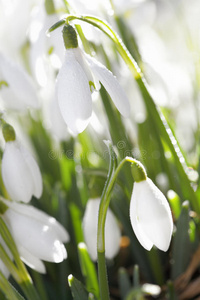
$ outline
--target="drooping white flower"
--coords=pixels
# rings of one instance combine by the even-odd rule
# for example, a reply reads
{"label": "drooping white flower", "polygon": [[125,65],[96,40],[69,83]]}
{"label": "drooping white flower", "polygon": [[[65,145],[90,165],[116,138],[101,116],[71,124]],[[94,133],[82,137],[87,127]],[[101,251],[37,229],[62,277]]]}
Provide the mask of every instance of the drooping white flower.
{"label": "drooping white flower", "polygon": [[[88,125],[92,112],[92,105],[91,88],[99,89],[100,87],[99,81],[101,82],[109,94],[117,108],[123,116],[128,117],[130,110],[130,105],[125,93],[119,84],[115,76],[105,66],[98,62],[93,58],[86,54],[79,48],[75,31],[71,25],[65,25],[63,29],[63,33],[66,50],[65,59],[57,77],[56,87],[57,99],[62,116],[71,131],[75,134],[82,132]],[[70,33],[73,37],[72,45],[68,47],[68,43],[72,40],[65,42],[65,31],[68,35],[68,29],[71,30]]]}
{"label": "drooping white flower", "polygon": [[12,235],[16,244],[21,258],[28,266],[37,271],[41,273],[45,273],[45,267],[42,260],[50,262],[58,263],[62,261],[67,258],[67,253],[63,243],[67,242],[69,238],[68,234],[64,227],[52,217],[30,205],[22,204],[5,200],[1,198],[1,200],[9,207],[2,216]]}
{"label": "drooping white flower", "polygon": [[0,53],[0,96],[4,100],[3,104],[7,107],[12,109],[23,110],[27,108],[27,107],[38,108],[39,105],[37,95],[36,89],[33,82],[31,78],[20,65],[18,65],[10,60]]}
{"label": "drooping white flower", "polygon": [[[83,219],[83,228],[85,240],[88,250],[92,260],[95,261],[97,260],[97,234],[98,214],[100,199],[98,198],[96,199],[89,199],[87,203],[86,208]],[[118,253],[120,245],[120,236],[121,236],[119,227],[113,214],[111,210],[108,208],[105,226],[105,256],[109,259],[111,259]]]}
{"label": "drooping white flower", "polygon": [[139,181],[134,183],[133,191],[132,193],[130,205],[130,217],[132,226],[135,234],[140,243],[146,250],[150,250],[154,245],[159,249],[163,251],[167,251],[171,240],[173,225],[172,217],[169,205],[164,195],[147,176],[146,180]]}
{"label": "drooping white flower", "polygon": [[28,202],[31,200],[32,194],[39,199],[42,193],[42,179],[40,171],[38,166],[35,160],[31,154],[19,143],[15,140],[13,141],[8,141],[6,144],[2,160],[2,175],[3,181],[8,192],[13,201],[17,201]]}

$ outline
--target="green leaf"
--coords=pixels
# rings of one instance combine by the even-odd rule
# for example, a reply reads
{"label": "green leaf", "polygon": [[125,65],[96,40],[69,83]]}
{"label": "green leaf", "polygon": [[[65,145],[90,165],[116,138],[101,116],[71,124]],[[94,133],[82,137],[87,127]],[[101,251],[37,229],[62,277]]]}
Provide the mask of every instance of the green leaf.
{"label": "green leaf", "polygon": [[89,255],[87,249],[86,245],[83,243],[79,243],[78,245],[78,249],[80,262],[82,273],[86,280],[86,285],[88,292],[90,292],[95,295],[96,299],[100,299],[98,282],[97,278],[96,271],[94,264],[91,260]]}
{"label": "green leaf", "polygon": [[4,276],[2,272],[1,271],[0,269],[0,291],[1,289],[6,298],[1,298],[1,296],[0,294],[0,299],[17,300],[24,300],[24,299],[19,293],[9,282]]}
{"label": "green leaf", "polygon": [[69,285],[72,293],[73,297],[74,300],[88,300],[88,295],[85,288],[82,283],[78,280],[72,275],[69,275],[68,278]]}
{"label": "green leaf", "polygon": [[137,265],[134,266],[133,275],[133,285],[135,288],[140,286],[139,273],[139,266]]}
{"label": "green leaf", "polygon": [[163,285],[164,283],[164,278],[163,269],[159,254],[158,250],[154,247],[150,250],[152,251],[147,252],[148,257],[152,272],[153,272],[154,279],[156,284]]}
{"label": "green leaf", "polygon": [[190,219],[189,214],[189,202],[185,201],[182,206],[182,208],[180,216],[177,223],[177,228],[173,242],[172,251],[172,270],[171,277],[173,281],[175,279],[184,272],[189,262],[190,257],[191,253],[191,249],[189,233],[189,223]]}
{"label": "green leaf", "polygon": [[179,217],[181,212],[181,204],[179,196],[172,190],[169,190],[167,194],[169,201],[173,214],[173,215],[176,221]]}
{"label": "green leaf", "polygon": [[128,275],[126,269],[122,268],[120,268],[119,271],[119,285],[121,298],[124,300],[126,297],[129,291],[130,289],[131,291],[131,283]]}
{"label": "green leaf", "polygon": [[177,298],[173,283],[172,281],[168,281],[167,284],[167,299],[174,300],[178,300],[178,296]]}

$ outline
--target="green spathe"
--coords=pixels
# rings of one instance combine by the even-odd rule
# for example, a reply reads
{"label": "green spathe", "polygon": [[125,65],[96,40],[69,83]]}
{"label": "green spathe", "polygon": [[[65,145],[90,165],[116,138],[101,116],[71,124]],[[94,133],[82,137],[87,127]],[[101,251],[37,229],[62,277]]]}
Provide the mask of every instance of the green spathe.
{"label": "green spathe", "polygon": [[8,207],[4,202],[0,200],[0,215],[2,215],[7,211]]}
{"label": "green spathe", "polygon": [[75,30],[71,25],[67,24],[65,24],[62,31],[63,35],[64,44],[66,49],[76,48],[78,47],[78,43],[77,34]]}
{"label": "green spathe", "polygon": [[4,123],[3,126],[2,130],[3,134],[3,136],[6,142],[13,141],[15,141],[16,137],[14,129],[10,124],[6,123]]}
{"label": "green spathe", "polygon": [[140,162],[136,160],[135,160],[133,164],[132,165],[131,169],[133,177],[135,182],[139,182],[143,181],[147,179],[147,175],[144,167],[141,162]]}

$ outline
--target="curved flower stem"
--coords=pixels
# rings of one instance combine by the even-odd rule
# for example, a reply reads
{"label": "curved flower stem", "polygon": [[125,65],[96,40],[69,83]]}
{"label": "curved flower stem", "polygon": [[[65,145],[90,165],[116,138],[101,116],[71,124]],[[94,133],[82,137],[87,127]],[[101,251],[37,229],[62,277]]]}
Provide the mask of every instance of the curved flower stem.
{"label": "curved flower stem", "polygon": [[160,135],[168,146],[173,156],[177,169],[180,179],[183,183],[183,197],[189,199],[191,203],[193,208],[196,212],[200,214],[200,204],[187,176],[187,165],[176,140],[164,116],[155,103],[153,98],[149,92],[147,83],[142,72],[137,63],[131,55],[126,47],[116,32],[112,29],[110,25],[104,21],[96,17],[92,16],[86,16],[68,15],[66,18],[53,25],[49,30],[49,32],[53,31],[58,27],[64,24],[64,22],[68,23],[68,22],[76,20],[80,20],[89,23],[103,32],[115,43],[117,50],[125,62],[128,66],[134,77],[137,83],[144,100],[147,110],[154,124],[158,128]]}
{"label": "curved flower stem", "polygon": [[108,173],[107,178],[102,194],[99,209],[98,221],[97,240],[98,263],[98,274],[99,282],[100,296],[101,300],[109,300],[109,291],[107,277],[106,263],[105,256],[105,223],[107,211],[109,204],[109,200],[107,192],[116,164],[116,158],[114,150],[113,150],[111,142],[107,141],[106,143],[108,147],[110,156],[109,172]]}
{"label": "curved flower stem", "polygon": [[106,183],[102,194],[101,199],[99,210],[98,221],[97,244],[98,258],[98,272],[99,278],[100,296],[102,300],[109,300],[109,291],[108,286],[106,266],[105,253],[105,225],[107,210],[109,205],[110,199],[110,194],[113,188],[118,175],[121,169],[125,162],[136,163],[137,161],[130,157],[125,157],[116,168],[116,156],[111,143],[108,144],[110,156],[110,162],[108,175]]}

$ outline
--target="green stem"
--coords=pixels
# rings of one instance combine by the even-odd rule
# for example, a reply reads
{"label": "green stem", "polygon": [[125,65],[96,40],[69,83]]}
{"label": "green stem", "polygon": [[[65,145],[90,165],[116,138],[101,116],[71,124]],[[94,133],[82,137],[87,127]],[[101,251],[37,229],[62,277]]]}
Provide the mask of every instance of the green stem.
{"label": "green stem", "polygon": [[16,267],[13,262],[8,255],[1,244],[0,245],[0,257],[3,262],[9,271],[12,275],[14,279],[15,279],[18,283],[20,279],[17,268]]}
{"label": "green stem", "polygon": [[28,280],[26,281],[25,281],[21,283],[20,282],[20,287],[21,287],[28,300],[40,300],[40,298],[35,288],[32,283],[32,281]]}
{"label": "green stem", "polygon": [[105,251],[102,252],[98,251],[98,274],[99,278],[100,296],[101,300],[109,300],[109,291],[107,277],[106,263],[105,256]]}
{"label": "green stem", "polygon": [[105,251],[104,235],[104,231],[106,216],[107,211],[109,204],[110,198],[110,194],[113,188],[114,184],[121,169],[123,165],[127,162],[134,163],[138,163],[138,161],[137,161],[131,157],[125,157],[120,163],[117,167],[113,175],[109,177],[107,181],[103,192],[102,195],[99,211],[98,226],[98,236],[97,247],[98,251]]}
{"label": "green stem", "polygon": [[107,141],[106,143],[108,147],[110,156],[110,160],[109,169],[105,186],[102,193],[100,205],[99,209],[98,222],[97,241],[98,263],[98,276],[99,280],[100,296],[101,300],[109,300],[109,291],[107,277],[106,263],[105,256],[105,223],[107,211],[109,204],[109,200],[107,192],[116,164],[116,158],[115,153],[110,142]]}
{"label": "green stem", "polygon": [[1,271],[0,272],[0,288],[6,297],[6,299],[11,300],[24,300],[24,298],[10,285],[8,281],[5,277]]}
{"label": "green stem", "polygon": [[106,216],[107,211],[109,204],[108,194],[107,191],[109,187],[110,181],[111,181],[115,166],[115,158],[116,160],[115,154],[113,150],[112,145],[110,142],[106,142],[108,143],[107,145],[109,149],[110,157],[110,161],[108,174],[106,182],[102,193],[99,210],[98,223],[98,230],[97,237],[98,235],[97,242],[97,250],[102,252],[105,251],[105,242],[104,231]]}
{"label": "green stem", "polygon": [[107,210],[109,205],[110,199],[110,194],[112,190],[117,177],[121,169],[125,162],[129,162],[133,163],[137,161],[130,157],[125,157],[116,168],[116,160],[115,153],[112,147],[111,143],[109,143],[110,161],[109,170],[107,179],[102,195],[99,209],[98,224],[97,240],[98,262],[98,272],[99,278],[100,296],[102,300],[109,300],[109,290],[108,286],[106,266],[105,253],[105,225]]}

